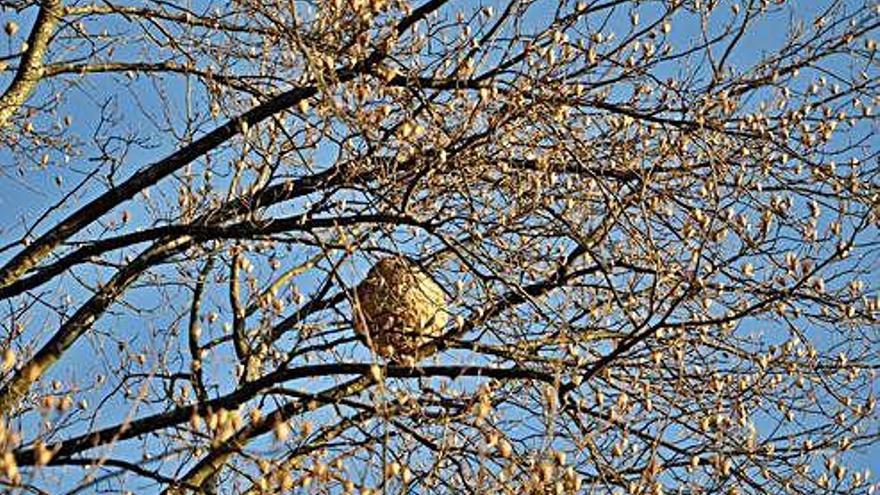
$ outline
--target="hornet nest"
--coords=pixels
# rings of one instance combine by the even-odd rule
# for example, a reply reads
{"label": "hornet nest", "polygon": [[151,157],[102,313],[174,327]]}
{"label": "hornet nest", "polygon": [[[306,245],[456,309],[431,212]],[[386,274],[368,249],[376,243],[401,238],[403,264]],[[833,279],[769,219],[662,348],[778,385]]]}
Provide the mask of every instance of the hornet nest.
{"label": "hornet nest", "polygon": [[355,290],[355,300],[353,306],[355,331],[364,337],[372,350],[382,356],[398,362],[416,362],[419,348],[441,335],[448,319],[445,294],[439,285],[413,262],[401,256],[383,258],[371,268],[366,277]]}

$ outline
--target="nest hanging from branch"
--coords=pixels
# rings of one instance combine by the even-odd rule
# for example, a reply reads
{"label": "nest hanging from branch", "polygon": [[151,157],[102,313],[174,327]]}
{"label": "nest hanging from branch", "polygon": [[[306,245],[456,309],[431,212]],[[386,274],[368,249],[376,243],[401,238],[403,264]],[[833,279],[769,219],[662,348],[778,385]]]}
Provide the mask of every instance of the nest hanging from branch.
{"label": "nest hanging from branch", "polygon": [[356,332],[364,336],[372,350],[382,356],[400,362],[413,362],[417,360],[416,351],[442,333],[448,319],[445,294],[435,281],[404,256],[383,258],[369,271],[367,276],[356,289],[354,305],[354,325]]}

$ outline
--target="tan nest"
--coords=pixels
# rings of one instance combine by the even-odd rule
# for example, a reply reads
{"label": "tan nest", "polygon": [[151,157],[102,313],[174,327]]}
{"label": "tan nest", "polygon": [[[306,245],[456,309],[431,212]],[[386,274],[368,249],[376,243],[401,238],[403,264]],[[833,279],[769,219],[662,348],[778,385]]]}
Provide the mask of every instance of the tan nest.
{"label": "tan nest", "polygon": [[436,337],[441,336],[448,319],[445,295],[440,286],[413,263],[404,257],[397,256],[381,259],[371,270],[355,291],[354,312],[354,326],[356,331],[365,337],[369,346],[381,356],[401,362],[411,362],[417,360],[416,351]]}

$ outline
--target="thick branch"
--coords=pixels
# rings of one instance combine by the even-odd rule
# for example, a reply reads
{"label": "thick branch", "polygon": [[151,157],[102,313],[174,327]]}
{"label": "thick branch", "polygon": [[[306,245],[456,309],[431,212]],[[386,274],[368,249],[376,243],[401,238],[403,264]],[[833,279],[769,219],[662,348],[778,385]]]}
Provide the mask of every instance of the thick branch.
{"label": "thick branch", "polygon": [[[301,101],[316,95],[318,91],[317,86],[305,86],[291,89],[276,96],[233,119],[162,160],[146,167],[116,187],[108,191],[70,215],[47,232],[35,240],[0,269],[0,288],[9,285],[51,253],[58,245],[120,204],[128,200],[142,190],[152,185],[214,149],[239,133],[243,128],[253,126],[275,114],[293,107]],[[383,51],[374,51],[371,55],[351,68],[342,68],[335,71],[335,80],[340,83],[348,82],[364,72],[368,72],[386,56]],[[398,36],[449,0],[430,0],[415,10],[398,24],[395,30]],[[47,5],[58,6],[58,0],[46,0]],[[5,121],[0,117],[0,128]],[[44,8],[46,12],[52,9]]]}
{"label": "thick branch", "polygon": [[0,389],[0,415],[5,415],[22,399],[29,389],[62,355],[82,334],[86,332],[105,310],[119,298],[127,288],[132,283],[147,269],[159,261],[184,250],[192,244],[191,238],[183,237],[164,243],[158,244],[146,251],[120,271],[68,320],[36,354],[16,372],[12,379]]}
{"label": "thick branch", "polygon": [[[138,437],[145,434],[188,422],[193,415],[204,415],[211,411],[234,409],[274,385],[292,380],[319,376],[350,375],[369,375],[372,363],[331,363],[281,369],[242,385],[234,392],[212,400],[181,407],[162,413],[116,425],[55,444],[57,458],[65,457],[110,443]],[[403,366],[389,366],[382,369],[383,376],[390,378],[412,378],[441,376],[453,379],[469,376],[486,378],[536,380],[548,383],[555,383],[556,377],[551,374],[519,367],[501,368],[450,365],[417,367]],[[33,448],[16,452],[16,460],[19,465],[32,465],[37,461]]]}
{"label": "thick branch", "polygon": [[0,129],[6,128],[16,111],[23,105],[33,92],[44,74],[44,60],[50,40],[61,15],[61,0],[43,0],[30,35],[28,39],[28,47],[24,54],[15,76],[10,85],[0,98]]}

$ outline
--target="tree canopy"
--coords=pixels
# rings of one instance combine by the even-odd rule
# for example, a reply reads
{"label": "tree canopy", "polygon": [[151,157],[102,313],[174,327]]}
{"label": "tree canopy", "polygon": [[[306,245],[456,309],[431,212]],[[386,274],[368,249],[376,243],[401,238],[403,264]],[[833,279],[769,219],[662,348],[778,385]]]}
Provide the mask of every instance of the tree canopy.
{"label": "tree canopy", "polygon": [[[875,109],[880,102],[877,49],[880,8],[873,0],[499,0],[476,3],[463,0],[0,0],[0,225],[0,485],[12,493],[281,493],[716,494],[872,494],[869,456],[880,452],[876,370],[880,363],[880,173]],[[376,265],[397,259],[432,293],[388,295],[388,307],[410,299],[444,311],[407,360],[373,344],[377,318],[358,320],[358,287]],[[408,319],[383,318],[389,332]],[[369,304],[384,309],[383,296],[370,296]]]}

